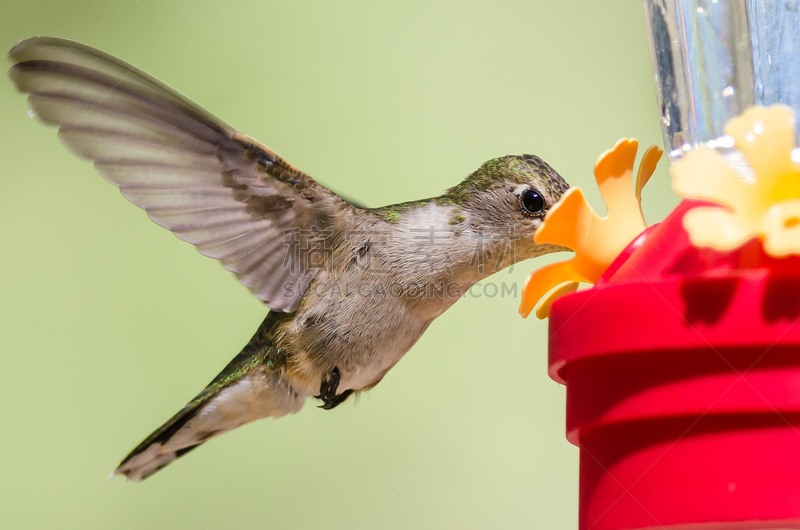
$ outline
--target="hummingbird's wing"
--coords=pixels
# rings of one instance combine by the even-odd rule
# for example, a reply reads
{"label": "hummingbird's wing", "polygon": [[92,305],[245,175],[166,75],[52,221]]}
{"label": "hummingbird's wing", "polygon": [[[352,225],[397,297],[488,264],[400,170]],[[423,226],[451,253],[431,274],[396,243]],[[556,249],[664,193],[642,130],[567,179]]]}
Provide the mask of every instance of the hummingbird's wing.
{"label": "hummingbird's wing", "polygon": [[344,242],[342,236],[357,209],[252,138],[240,133],[153,77],[112,56],[73,41],[38,36],[20,42],[8,54],[13,66],[8,73],[19,91],[29,93],[29,106],[42,122],[59,126],[59,139],[76,155],[93,161],[97,171],[120,189],[126,198],[146,211],[151,219],[197,247],[202,254],[220,260],[224,268],[235,273],[241,283],[273,310],[293,312],[322,263],[318,254],[328,241]]}

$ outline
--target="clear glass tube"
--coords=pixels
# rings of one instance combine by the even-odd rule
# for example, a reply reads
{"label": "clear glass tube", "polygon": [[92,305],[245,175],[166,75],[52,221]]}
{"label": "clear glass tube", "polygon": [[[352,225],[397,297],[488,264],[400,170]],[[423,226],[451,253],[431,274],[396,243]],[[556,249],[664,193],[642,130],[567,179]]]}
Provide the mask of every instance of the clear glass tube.
{"label": "clear glass tube", "polygon": [[800,8],[798,0],[644,0],[644,5],[654,77],[666,150],[671,160],[681,157],[689,150],[702,145],[730,152],[732,140],[724,134],[724,124],[750,105],[784,103],[792,107],[800,117]]}

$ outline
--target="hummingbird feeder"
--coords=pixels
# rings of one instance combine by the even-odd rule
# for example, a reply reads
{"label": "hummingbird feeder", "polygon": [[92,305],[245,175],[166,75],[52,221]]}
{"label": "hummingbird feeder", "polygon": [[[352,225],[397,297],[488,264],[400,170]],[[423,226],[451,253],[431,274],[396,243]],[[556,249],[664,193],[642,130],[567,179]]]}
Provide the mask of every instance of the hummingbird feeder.
{"label": "hummingbird feeder", "polygon": [[[572,248],[576,257],[535,271],[525,284],[520,311],[526,317],[539,302],[537,316],[549,319],[549,375],[567,388],[567,439],[580,448],[580,530],[608,530],[655,528],[706,529],[800,528],[800,151],[796,146],[796,116],[800,108],[800,12],[796,2],[761,1],[644,0],[652,61],[674,191],[685,200],[662,222],[646,228],[641,211],[641,192],[662,152],[653,147],[645,152],[634,180],[635,140],[622,140],[599,158],[594,172],[609,214],[603,219],[592,211],[579,189],[571,189],[546,218],[535,239]],[[595,284],[577,291],[579,282]]]}

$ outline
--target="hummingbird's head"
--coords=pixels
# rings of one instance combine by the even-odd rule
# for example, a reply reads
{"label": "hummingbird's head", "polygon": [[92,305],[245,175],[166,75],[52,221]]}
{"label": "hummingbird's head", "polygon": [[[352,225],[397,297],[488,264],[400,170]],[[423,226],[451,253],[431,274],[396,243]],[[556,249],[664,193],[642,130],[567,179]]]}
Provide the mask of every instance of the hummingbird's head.
{"label": "hummingbird's head", "polygon": [[535,155],[523,154],[506,156],[489,160],[460,184],[449,190],[447,195],[460,205],[475,228],[479,228],[489,237],[511,251],[509,264],[546,253],[565,249],[551,245],[539,245],[534,242],[533,237],[547,213],[570,186],[551,166]]}

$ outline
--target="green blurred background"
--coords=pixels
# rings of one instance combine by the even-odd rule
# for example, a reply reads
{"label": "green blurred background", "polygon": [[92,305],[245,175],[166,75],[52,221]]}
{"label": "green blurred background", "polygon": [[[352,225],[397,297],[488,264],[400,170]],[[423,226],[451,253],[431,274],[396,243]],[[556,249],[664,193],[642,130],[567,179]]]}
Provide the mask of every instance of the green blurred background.
{"label": "green blurred background", "polygon": [[[265,309],[221,267],[154,224],[92,170],[59,145],[54,131],[27,117],[25,98],[0,79],[0,370],[0,528],[514,528],[571,529],[577,525],[577,450],[564,439],[564,390],[546,376],[546,323],[517,316],[517,298],[467,297],[440,318],[378,388],[328,413],[310,403],[296,416],[254,423],[209,443],[140,484],[106,478],[126,453],[199,391],[244,344],[265,315]],[[318,2],[210,1],[3,0],[0,48],[7,50],[25,36],[50,35],[75,39],[119,56],[162,79],[230,123],[266,143],[325,184],[371,206],[436,195],[494,156],[527,151],[544,157],[573,184],[583,186],[598,211],[604,211],[591,174],[595,158],[622,136],[638,137],[642,144],[662,143],[640,2],[455,1],[435,0]],[[644,195],[649,222],[660,221],[674,204],[664,161]],[[531,269],[561,257],[526,262],[491,279],[518,288]]]}

